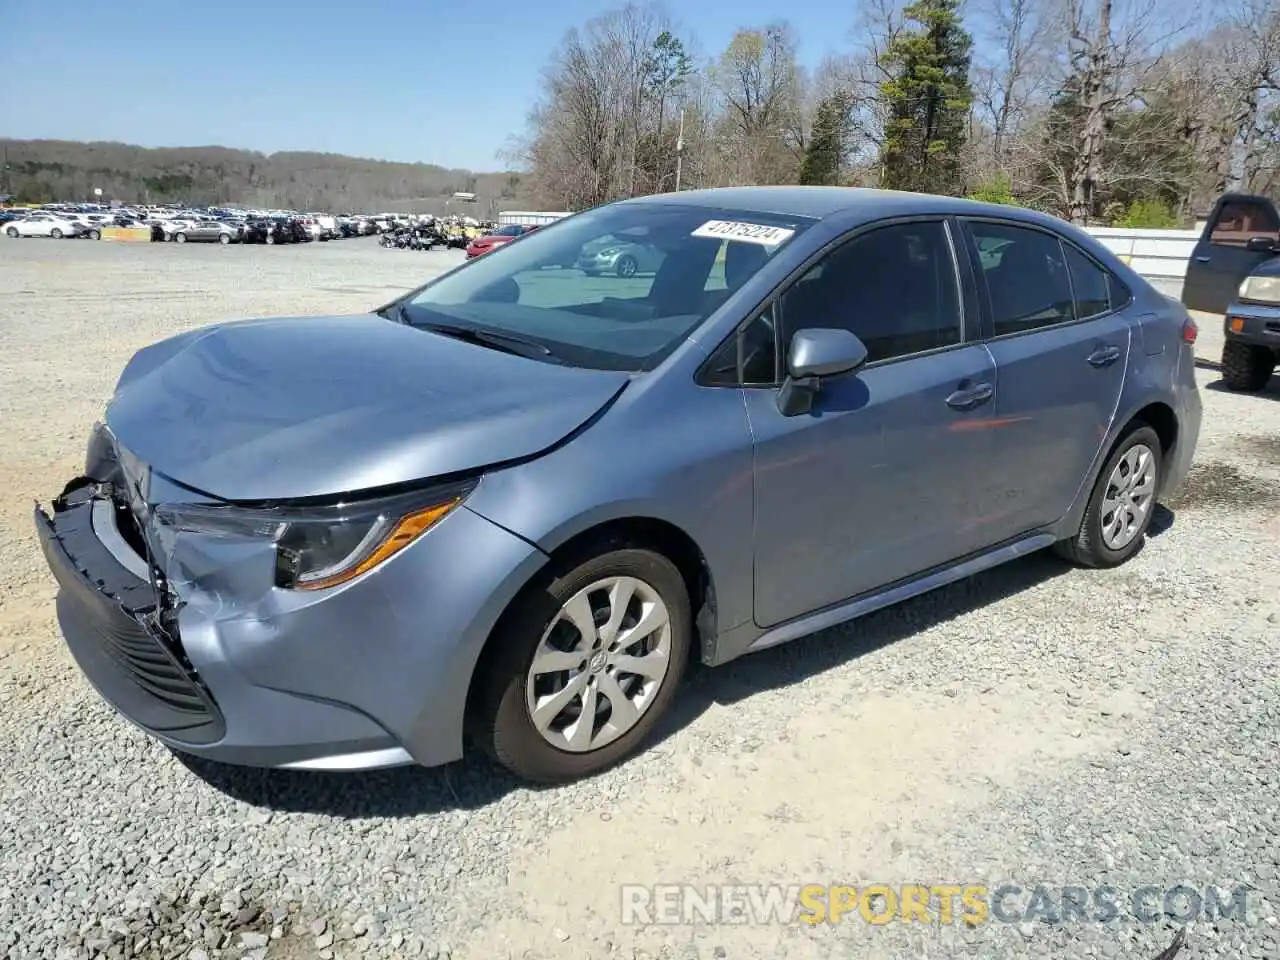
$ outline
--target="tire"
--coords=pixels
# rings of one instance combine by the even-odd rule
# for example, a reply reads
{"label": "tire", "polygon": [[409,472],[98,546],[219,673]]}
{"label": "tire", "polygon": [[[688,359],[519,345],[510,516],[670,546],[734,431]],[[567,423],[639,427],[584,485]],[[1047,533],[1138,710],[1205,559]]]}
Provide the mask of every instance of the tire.
{"label": "tire", "polygon": [[96,230],[92,230],[88,232],[88,239],[96,241],[101,239],[101,235],[100,231]]}
{"label": "tire", "polygon": [[179,232],[173,236],[174,241],[178,243],[184,243],[187,241],[187,237],[185,233]]}
{"label": "tire", "polygon": [[[1098,476],[1076,535],[1055,544],[1055,550],[1066,559],[1080,566],[1098,568],[1115,567],[1127,561],[1140,550],[1153,515],[1163,470],[1163,448],[1155,430],[1141,421],[1135,421],[1118,440]],[[1118,498],[1129,519],[1120,518],[1107,507],[1108,495],[1115,488],[1112,481],[1118,481]],[[1134,517],[1132,507],[1137,503],[1135,490],[1124,491],[1122,486],[1126,481],[1145,492],[1141,517]],[[1117,539],[1112,539],[1108,532],[1114,517],[1121,522],[1121,530],[1111,532]],[[1127,479],[1136,476],[1136,481]]]}
{"label": "tire", "polygon": [[229,234],[221,233],[223,234],[219,234],[219,243],[223,245],[227,245],[231,243],[231,238]]}
{"label": "tire", "polygon": [[629,255],[625,255],[619,259],[615,265],[615,271],[617,276],[621,278],[629,278],[635,276],[638,270],[638,261],[633,257]]}
{"label": "tire", "polygon": [[[688,594],[681,573],[669,559],[650,550],[610,544],[561,564],[550,580],[540,581],[515,600],[490,639],[492,653],[482,663],[473,727],[483,748],[518,777],[541,783],[563,783],[603,771],[636,751],[665,713],[676,694],[688,657],[694,629]],[[642,603],[650,602],[646,617],[665,606],[666,619],[618,652],[609,646],[609,615],[616,585],[631,586],[622,629],[635,631]],[[565,611],[571,601],[594,617],[594,644],[572,625]],[[638,717],[621,730],[614,726],[615,701],[620,697],[634,709],[639,701]],[[636,672],[616,672],[616,657],[627,657],[630,664],[645,662],[662,673],[648,680]],[[547,665],[582,656],[579,666],[534,675],[535,654]],[[545,736],[534,723],[532,705],[536,697],[554,711],[545,713]],[[580,722],[586,696],[595,704],[595,716],[589,729]],[[547,699],[572,687],[580,689],[558,704]]]}
{"label": "tire", "polygon": [[6,233],[9,238],[14,239],[19,238],[19,232],[17,228],[10,226],[12,227],[7,228]]}
{"label": "tire", "polygon": [[53,228],[50,233],[50,237],[55,240],[62,239],[64,235],[62,230],[59,228]]}
{"label": "tire", "polygon": [[1222,375],[1224,383],[1231,391],[1256,392],[1262,390],[1268,383],[1276,364],[1275,356],[1269,348],[1240,342],[1233,340],[1228,340],[1224,343],[1222,355]]}
{"label": "tire", "polygon": [[273,245],[277,242],[273,234],[267,234],[264,241],[268,245]]}

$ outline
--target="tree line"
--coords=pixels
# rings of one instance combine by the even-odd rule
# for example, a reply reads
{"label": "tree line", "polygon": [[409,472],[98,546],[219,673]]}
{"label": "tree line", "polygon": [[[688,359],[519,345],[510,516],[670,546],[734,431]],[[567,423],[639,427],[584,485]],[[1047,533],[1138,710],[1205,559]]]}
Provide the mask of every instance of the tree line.
{"label": "tree line", "polygon": [[738,29],[723,51],[703,56],[661,2],[629,3],[569,31],[548,60],[526,131],[508,147],[539,204],[557,209],[580,209],[618,198],[682,188],[772,183],[843,184],[961,195],[1035,207],[1077,222],[1151,226],[1186,225],[1226,189],[1275,194],[1280,174],[1280,0],[1233,0],[1198,7],[1188,0],[1020,0],[863,0],[847,48],[806,69],[799,56],[800,38],[785,20]]}
{"label": "tree line", "polygon": [[476,193],[475,204],[452,203],[450,210],[487,216],[492,208],[517,208],[531,201],[518,173],[478,173],[421,163],[399,163],[324,153],[286,152],[266,154],[217,146],[152,149],[117,143],[40,140],[0,140],[0,192],[22,202],[93,201],[95,188],[103,190],[102,198],[136,203],[237,204],[256,208],[364,212],[443,212],[455,192]]}

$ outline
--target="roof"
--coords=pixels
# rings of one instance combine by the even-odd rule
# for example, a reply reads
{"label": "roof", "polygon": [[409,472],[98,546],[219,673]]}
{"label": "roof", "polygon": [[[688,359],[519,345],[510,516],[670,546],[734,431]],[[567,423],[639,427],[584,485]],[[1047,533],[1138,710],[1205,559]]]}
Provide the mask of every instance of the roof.
{"label": "roof", "polygon": [[655,201],[819,219],[839,213],[858,212],[870,220],[884,217],[923,214],[987,215],[1050,224],[1060,229],[1064,222],[1051,216],[1023,208],[981,202],[947,196],[868,188],[788,185],[784,186],[750,186],[703,189],[647,196],[624,202],[639,203]]}

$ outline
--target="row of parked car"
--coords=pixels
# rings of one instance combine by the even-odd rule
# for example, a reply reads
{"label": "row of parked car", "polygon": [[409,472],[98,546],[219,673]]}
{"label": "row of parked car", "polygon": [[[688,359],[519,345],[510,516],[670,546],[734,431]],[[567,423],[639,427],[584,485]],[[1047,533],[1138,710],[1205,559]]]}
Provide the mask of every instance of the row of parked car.
{"label": "row of parked car", "polygon": [[156,213],[148,210],[94,210],[50,206],[42,208],[0,209],[0,231],[10,238],[33,237],[101,239],[104,229],[115,227],[150,228],[153,241],[168,242],[264,243],[269,244],[321,241],[377,234],[390,227],[390,222],[381,222],[375,217],[335,216],[320,214],[287,214],[256,215],[212,210]]}

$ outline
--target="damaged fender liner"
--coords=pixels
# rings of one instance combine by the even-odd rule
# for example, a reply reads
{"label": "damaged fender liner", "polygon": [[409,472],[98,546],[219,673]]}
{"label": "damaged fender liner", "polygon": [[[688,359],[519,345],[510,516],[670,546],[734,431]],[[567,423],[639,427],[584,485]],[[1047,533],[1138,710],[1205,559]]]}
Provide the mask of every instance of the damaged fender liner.
{"label": "damaged fender liner", "polygon": [[126,717],[148,731],[179,744],[206,745],[222,739],[226,723],[213,698],[182,655],[178,641],[161,624],[153,586],[124,568],[103,544],[93,530],[91,517],[97,485],[84,485],[73,491],[70,487],[55,505],[52,518],[37,504],[34,509],[34,521],[46,561],[59,584],[56,615],[74,658],[99,692]]}

